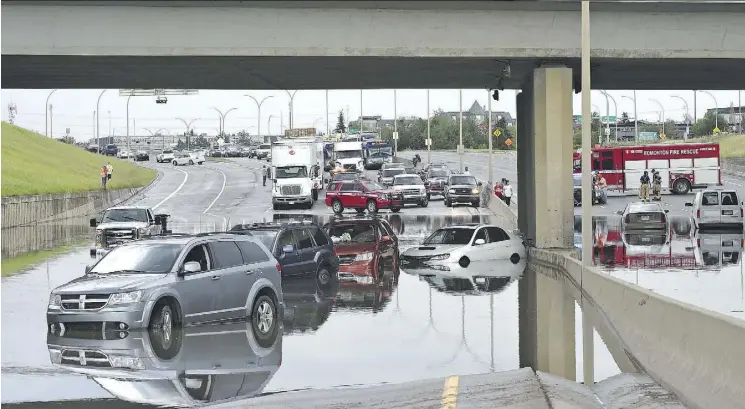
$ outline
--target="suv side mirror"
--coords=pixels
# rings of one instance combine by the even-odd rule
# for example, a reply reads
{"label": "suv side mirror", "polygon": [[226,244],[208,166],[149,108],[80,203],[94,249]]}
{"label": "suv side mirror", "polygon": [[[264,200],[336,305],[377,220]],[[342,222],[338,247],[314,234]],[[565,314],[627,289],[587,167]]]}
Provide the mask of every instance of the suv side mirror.
{"label": "suv side mirror", "polygon": [[294,252],[294,246],[289,244],[288,245],[284,245],[282,248],[282,252],[285,253],[285,254]]}
{"label": "suv side mirror", "polygon": [[478,183],[477,181],[477,186],[482,186],[483,184],[483,182],[479,181]]}
{"label": "suv side mirror", "polygon": [[90,265],[86,265],[85,268],[85,273],[86,275],[89,274],[92,269],[92,266]]}
{"label": "suv side mirror", "polygon": [[685,205],[687,207],[693,207],[693,203],[691,202],[686,202]]}
{"label": "suv side mirror", "polygon": [[90,227],[95,227],[97,226],[97,222],[96,218],[91,218],[89,222],[90,222]]}
{"label": "suv side mirror", "polygon": [[476,239],[474,243],[476,245],[482,245],[486,243],[484,239]]}
{"label": "suv side mirror", "polygon": [[192,261],[185,263],[183,269],[184,274],[192,273],[196,273],[201,271],[201,266],[199,262],[195,261]]}

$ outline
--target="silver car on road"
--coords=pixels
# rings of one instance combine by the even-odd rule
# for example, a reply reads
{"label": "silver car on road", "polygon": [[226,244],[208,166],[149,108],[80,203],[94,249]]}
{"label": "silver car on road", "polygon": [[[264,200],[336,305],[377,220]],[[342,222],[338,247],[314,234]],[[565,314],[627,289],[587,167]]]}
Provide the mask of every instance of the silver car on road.
{"label": "silver car on road", "polygon": [[616,213],[622,216],[621,224],[623,231],[632,230],[667,230],[669,225],[667,214],[669,210],[663,209],[661,205],[657,203],[639,202],[634,202],[628,204],[624,210]]}
{"label": "silver car on road", "polygon": [[91,267],[86,267],[85,275],[54,289],[50,295],[47,312],[47,325],[51,333],[58,334],[78,330],[82,327],[102,332],[112,329],[125,330],[144,328],[166,332],[182,325],[210,322],[241,320],[250,317],[257,338],[267,340],[276,332],[283,305],[281,289],[280,266],[269,250],[259,240],[248,236],[217,233],[192,236],[180,235],[160,237],[132,242],[115,248]]}

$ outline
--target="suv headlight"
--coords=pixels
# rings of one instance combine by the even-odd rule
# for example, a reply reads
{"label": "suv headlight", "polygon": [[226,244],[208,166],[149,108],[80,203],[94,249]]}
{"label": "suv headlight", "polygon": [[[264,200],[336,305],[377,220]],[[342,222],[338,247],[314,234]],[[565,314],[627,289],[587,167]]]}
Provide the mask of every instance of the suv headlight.
{"label": "suv headlight", "polygon": [[110,296],[109,304],[115,305],[120,304],[124,304],[135,303],[139,302],[142,298],[143,292],[141,291],[132,291],[134,292],[120,293],[115,293]]}
{"label": "suv headlight", "polygon": [[455,189],[449,189],[449,193],[453,193],[454,194],[455,193]]}
{"label": "suv headlight", "polygon": [[95,243],[97,244],[101,244],[102,242],[103,232],[100,230],[96,230],[95,237]]}
{"label": "suv headlight", "polygon": [[477,188],[473,188],[471,192],[473,193],[471,194],[477,194],[479,193],[479,189]]}
{"label": "suv headlight", "polygon": [[47,304],[51,307],[57,307],[61,306],[61,295],[52,293],[51,295],[50,293],[49,304]]}
{"label": "suv headlight", "polygon": [[145,369],[145,365],[142,359],[136,357],[120,356],[108,356],[112,367],[117,368],[123,368],[136,370],[140,370]]}
{"label": "suv headlight", "polygon": [[148,229],[144,227],[137,229],[138,235],[139,236],[145,235],[147,233]]}
{"label": "suv headlight", "polygon": [[370,252],[366,252],[368,253],[361,253],[356,255],[355,260],[356,261],[368,261],[373,259],[374,253]]}
{"label": "suv headlight", "polygon": [[431,257],[430,260],[433,261],[445,260],[451,257],[449,253],[445,253],[445,254],[436,255]]}

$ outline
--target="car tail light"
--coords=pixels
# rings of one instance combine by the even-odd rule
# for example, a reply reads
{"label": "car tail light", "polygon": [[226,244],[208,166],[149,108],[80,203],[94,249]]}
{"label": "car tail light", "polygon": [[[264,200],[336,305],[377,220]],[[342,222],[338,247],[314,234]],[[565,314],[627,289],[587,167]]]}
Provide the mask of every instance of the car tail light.
{"label": "car tail light", "polygon": [[625,221],[626,223],[630,223],[630,214],[627,214],[625,217]]}
{"label": "car tail light", "polygon": [[665,214],[661,214],[661,221],[662,223],[666,223],[666,218]]}
{"label": "car tail light", "polygon": [[701,244],[701,243],[700,239],[697,239],[697,247],[700,248]]}
{"label": "car tail light", "polygon": [[281,273],[282,269],[280,264],[278,263],[277,262],[276,267],[278,272]]}
{"label": "car tail light", "polygon": [[741,217],[745,217],[743,208],[741,208]]}
{"label": "car tail light", "polygon": [[696,218],[700,218],[700,210],[701,209],[697,210],[696,214]]}

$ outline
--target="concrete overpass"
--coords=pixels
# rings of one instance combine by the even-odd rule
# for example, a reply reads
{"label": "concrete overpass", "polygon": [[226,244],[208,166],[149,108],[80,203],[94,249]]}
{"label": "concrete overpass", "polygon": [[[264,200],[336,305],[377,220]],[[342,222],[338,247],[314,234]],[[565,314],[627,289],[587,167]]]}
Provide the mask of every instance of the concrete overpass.
{"label": "concrete overpass", "polygon": [[[497,87],[506,60],[510,62],[511,76],[504,79],[504,87],[520,89],[538,65],[555,62],[573,69],[572,84],[579,90],[580,18],[579,1],[351,2],[289,2],[183,1],[179,2],[139,1],[2,1],[2,81],[5,88],[130,88],[281,89],[468,88]],[[592,27],[594,89],[737,89],[745,87],[742,65],[745,54],[744,4],[703,3],[602,3],[593,4]]]}

